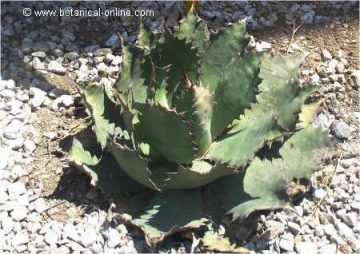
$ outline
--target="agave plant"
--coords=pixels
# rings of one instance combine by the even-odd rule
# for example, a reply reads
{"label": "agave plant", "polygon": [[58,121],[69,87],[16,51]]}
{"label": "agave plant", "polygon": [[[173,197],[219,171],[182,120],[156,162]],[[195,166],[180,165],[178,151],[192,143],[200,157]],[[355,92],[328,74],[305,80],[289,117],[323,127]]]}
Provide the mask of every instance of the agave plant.
{"label": "agave plant", "polygon": [[[114,87],[95,84],[79,87],[87,108],[93,120],[92,133],[87,130],[75,137],[70,154],[70,160],[90,175],[93,183],[99,185],[103,191],[116,201],[118,213],[132,215],[128,222],[139,227],[144,231],[149,244],[156,243],[168,235],[187,229],[200,227],[224,214],[236,219],[244,219],[254,211],[279,208],[289,203],[287,188],[289,182],[294,179],[309,177],[319,164],[322,155],[332,146],[326,133],[310,125],[310,119],[315,106],[304,104],[312,89],[300,87],[298,76],[301,59],[292,57],[262,55],[247,49],[248,40],[245,34],[245,25],[240,22],[215,32],[210,32],[205,22],[190,13],[175,30],[156,33],[141,25],[138,40],[135,45],[123,46],[123,64],[121,74]],[[269,149],[274,141],[278,146]]]}

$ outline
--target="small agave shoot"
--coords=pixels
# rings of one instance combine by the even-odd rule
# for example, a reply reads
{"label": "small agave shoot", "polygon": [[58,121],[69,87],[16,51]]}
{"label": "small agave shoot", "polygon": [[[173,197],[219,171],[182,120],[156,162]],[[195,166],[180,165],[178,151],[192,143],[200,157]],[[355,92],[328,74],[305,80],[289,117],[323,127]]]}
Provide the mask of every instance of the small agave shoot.
{"label": "small agave shoot", "polygon": [[[118,213],[131,215],[130,223],[142,229],[149,244],[156,244],[166,236],[183,230],[198,228],[208,224],[221,214],[231,216],[232,220],[245,218],[254,211],[280,208],[288,204],[287,185],[293,179],[308,178],[320,163],[322,155],[330,149],[331,143],[326,133],[309,125],[314,106],[303,104],[313,90],[300,87],[298,77],[301,60],[297,58],[280,56],[273,57],[252,52],[247,49],[248,40],[245,35],[244,23],[236,23],[214,33],[210,33],[205,22],[193,14],[189,14],[177,29],[155,34],[142,25],[136,45],[123,47],[123,63],[121,75],[114,87],[93,84],[79,87],[87,108],[93,119],[93,132],[87,130],[77,135],[70,152],[70,160],[90,175],[93,183],[98,184],[104,192],[116,201]],[[260,155],[271,142],[277,142],[281,148],[266,156]]]}

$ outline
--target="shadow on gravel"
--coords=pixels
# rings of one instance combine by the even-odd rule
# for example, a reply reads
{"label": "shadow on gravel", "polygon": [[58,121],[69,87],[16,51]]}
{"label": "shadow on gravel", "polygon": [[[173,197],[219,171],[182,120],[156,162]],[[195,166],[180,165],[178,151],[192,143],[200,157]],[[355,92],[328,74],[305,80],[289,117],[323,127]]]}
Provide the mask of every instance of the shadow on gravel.
{"label": "shadow on gravel", "polygon": [[53,199],[62,200],[66,200],[73,203],[77,206],[86,205],[85,213],[92,211],[93,206],[99,209],[106,211],[108,210],[109,206],[102,195],[101,192],[92,186],[91,186],[89,177],[84,174],[74,167],[69,167],[63,168],[63,173],[54,192],[46,198]]}

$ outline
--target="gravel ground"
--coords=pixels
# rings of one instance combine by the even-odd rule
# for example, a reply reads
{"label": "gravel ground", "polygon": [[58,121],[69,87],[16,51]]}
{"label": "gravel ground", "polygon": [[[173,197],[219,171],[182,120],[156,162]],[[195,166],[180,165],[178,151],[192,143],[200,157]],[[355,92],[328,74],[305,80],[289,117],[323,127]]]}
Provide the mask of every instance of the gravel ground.
{"label": "gravel ground", "polygon": [[[57,158],[53,153],[59,153],[57,140],[71,132],[74,122],[83,119],[79,115],[79,96],[74,88],[74,82],[79,84],[91,81],[113,84],[119,72],[122,59],[117,33],[121,34],[130,42],[135,42],[139,19],[134,19],[50,17],[46,18],[24,17],[20,11],[25,7],[41,9],[48,8],[110,8],[106,3],[51,2],[46,3],[2,2],[1,19],[0,141],[0,252],[5,253],[129,253],[149,251],[140,237],[122,225],[111,220],[111,214],[100,203],[105,199],[95,190],[87,186],[79,199],[69,197],[78,195],[60,184],[71,171],[66,171],[63,157]],[[311,180],[313,188],[294,206],[284,210],[261,215],[257,231],[251,234],[242,244],[254,253],[294,253],[311,254],[360,253],[360,168],[358,134],[360,118],[358,92],[360,85],[360,73],[358,62],[354,62],[352,57],[359,52],[347,52],[338,45],[328,48],[310,48],[295,40],[280,43],[262,41],[256,36],[250,46],[259,51],[284,52],[277,49],[283,47],[290,53],[300,53],[316,51],[320,53],[320,59],[302,70],[302,81],[319,85],[319,95],[325,99],[324,107],[313,123],[327,130],[337,139],[338,153],[317,171]],[[262,33],[271,27],[299,24],[319,26],[347,25],[359,10],[358,2],[310,2],[296,3],[236,2],[206,2],[201,4],[200,15],[207,20],[212,27],[221,27],[227,23],[246,18],[251,31]],[[164,24],[170,27],[176,25],[183,14],[182,4],[170,2],[155,3],[147,2],[132,2],[134,8],[155,10],[155,16],[143,18],[154,29],[162,30]],[[359,50],[358,32],[355,40],[344,37]],[[50,194],[55,193],[70,193],[60,197]],[[177,252],[171,248],[165,251]]]}

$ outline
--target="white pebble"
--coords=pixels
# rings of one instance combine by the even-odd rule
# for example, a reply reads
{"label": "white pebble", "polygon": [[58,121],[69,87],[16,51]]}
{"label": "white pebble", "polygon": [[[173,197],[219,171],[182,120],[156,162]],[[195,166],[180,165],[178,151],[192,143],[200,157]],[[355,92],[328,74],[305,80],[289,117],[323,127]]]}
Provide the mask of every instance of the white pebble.
{"label": "white pebble", "polygon": [[57,233],[52,230],[48,230],[45,234],[44,238],[46,243],[50,244],[48,245],[56,244],[57,240],[58,242],[58,237]]}
{"label": "white pebble", "polygon": [[35,211],[39,213],[40,213],[44,212],[47,208],[47,206],[45,200],[42,198],[37,199],[34,203]]}
{"label": "white pebble", "polygon": [[324,198],[327,194],[325,190],[321,189],[316,189],[314,192],[314,196],[315,200],[320,200]]}
{"label": "white pebble", "polygon": [[322,56],[324,61],[329,60],[333,59],[332,58],[332,55],[331,54],[328,50],[324,49],[322,49]]}
{"label": "white pebble", "polygon": [[28,243],[29,241],[29,236],[27,232],[20,232],[13,236],[12,240],[11,242],[13,247],[23,245]]}
{"label": "white pebble", "polygon": [[93,229],[87,228],[89,229],[84,230],[81,235],[80,238],[80,242],[84,247],[88,247],[93,245],[94,244],[95,244],[97,238],[97,234],[95,230]]}
{"label": "white pebble", "polygon": [[65,74],[66,70],[66,68],[62,66],[59,62],[55,61],[50,61],[48,65],[48,71],[58,74]]}
{"label": "white pebble", "polygon": [[72,96],[70,95],[62,95],[61,97],[60,95],[61,102],[64,106],[69,107],[73,105],[74,104],[74,100]]}
{"label": "white pebble", "polygon": [[15,223],[11,218],[7,216],[8,217],[5,217],[2,221],[2,228],[6,233],[10,233],[14,227],[14,223]]}
{"label": "white pebble", "polygon": [[15,207],[14,207],[12,212],[11,213],[11,217],[16,221],[21,221],[26,218],[28,210],[26,206],[23,206],[19,205]]}
{"label": "white pebble", "polygon": [[26,140],[25,142],[24,140],[23,147],[24,151],[28,154],[32,154],[36,148],[36,146],[34,142],[30,140]]}

